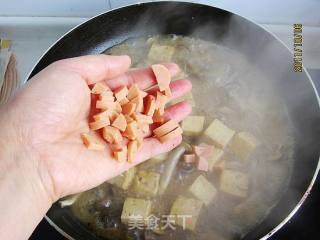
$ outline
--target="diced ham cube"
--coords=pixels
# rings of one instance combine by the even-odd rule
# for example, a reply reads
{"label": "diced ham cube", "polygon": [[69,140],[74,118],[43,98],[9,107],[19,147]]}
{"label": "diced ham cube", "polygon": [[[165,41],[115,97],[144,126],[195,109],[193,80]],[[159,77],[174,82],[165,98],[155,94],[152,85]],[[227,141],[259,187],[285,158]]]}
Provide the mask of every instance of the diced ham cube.
{"label": "diced ham cube", "polygon": [[124,105],[123,105],[122,109],[122,113],[128,115],[129,115],[133,114],[136,108],[136,104],[131,102],[128,103]]}
{"label": "diced ham cube", "polygon": [[103,102],[114,102],[115,100],[115,98],[113,96],[101,94],[99,96],[99,100]]}
{"label": "diced ham cube", "polygon": [[161,143],[164,143],[173,139],[181,135],[183,131],[182,130],[180,127],[177,127],[176,129],[163,136],[160,137],[159,140]]}
{"label": "diced ham cube", "polygon": [[133,163],[135,158],[138,151],[138,144],[136,140],[132,141],[130,141],[128,145],[128,162]]}
{"label": "diced ham cube", "polygon": [[114,154],[115,159],[120,162],[124,162],[128,159],[127,158],[128,153],[127,146],[123,146],[123,148],[119,151],[115,151]]}
{"label": "diced ham cube", "polygon": [[124,133],[124,134],[127,138],[131,140],[135,140],[136,139],[138,134],[139,134],[138,131],[138,126],[136,121],[134,121],[132,122],[128,124],[127,123],[127,127]]}
{"label": "diced ham cube", "polygon": [[150,130],[149,125],[150,124],[143,122],[137,122],[139,129],[141,129],[141,131],[145,134],[149,133],[149,128]]}
{"label": "diced ham cube", "polygon": [[91,91],[92,94],[102,94],[111,90],[110,89],[106,84],[106,83],[103,82],[100,82],[96,83],[93,87]]}
{"label": "diced ham cube", "polygon": [[194,154],[184,154],[183,158],[186,163],[195,163],[196,161],[196,155]]}
{"label": "diced ham cube", "polygon": [[168,69],[164,66],[160,64],[155,64],[151,66],[152,69],[159,87],[160,91],[163,91],[169,88],[169,86],[171,79],[171,75]]}
{"label": "diced ham cube", "polygon": [[165,106],[168,101],[168,100],[167,96],[163,95],[161,92],[157,92],[156,103],[156,109],[159,110],[161,115],[163,115],[164,114]]}
{"label": "diced ham cube", "polygon": [[139,89],[139,87],[135,84],[133,84],[129,89],[129,91],[127,97],[130,101],[131,100],[138,96],[142,98],[142,99],[147,96],[147,93]]}
{"label": "diced ham cube", "polygon": [[123,138],[120,132],[117,128],[110,126],[108,126],[103,128],[103,137],[107,142],[111,144],[115,143],[116,144],[120,144],[122,142]]}
{"label": "diced ham cube", "polygon": [[133,118],[128,115],[124,115],[126,120],[127,124],[132,122],[135,120]]}
{"label": "diced ham cube", "polygon": [[197,146],[193,146],[193,150],[195,154],[199,157],[201,156],[206,157],[207,157],[211,156],[213,149],[211,146],[207,145],[208,146],[204,145],[199,145]]}
{"label": "diced ham cube", "polygon": [[126,119],[123,114],[119,114],[117,118],[113,121],[112,126],[118,129],[123,132],[124,131],[126,130],[127,124]]}
{"label": "diced ham cube", "polygon": [[131,116],[138,122],[150,124],[154,123],[153,122],[152,117],[144,114],[135,113]]}
{"label": "diced ham cube", "polygon": [[146,98],[146,104],[144,113],[149,116],[153,116],[155,110],[156,104],[156,100],[154,96],[150,95],[149,94]]}
{"label": "diced ham cube", "polygon": [[98,100],[96,103],[96,108],[99,109],[105,110],[110,109],[115,109],[116,107],[116,103],[111,101]]}
{"label": "diced ham cube", "polygon": [[124,98],[123,99],[118,101],[120,104],[122,106],[130,102],[129,101],[126,97]]}
{"label": "diced ham cube", "polygon": [[169,121],[157,128],[153,130],[153,133],[158,137],[160,137],[172,131],[178,127],[179,127],[179,125],[176,121],[172,120],[169,120]]}
{"label": "diced ham cube", "polygon": [[162,123],[164,122],[164,118],[159,109],[158,109],[156,110],[155,111],[153,117],[153,122],[158,123]]}
{"label": "diced ham cube", "polygon": [[138,97],[133,98],[131,101],[132,104],[136,104],[136,108],[135,111],[138,112],[143,112],[144,108],[143,103],[143,98],[140,96],[136,96]]}
{"label": "diced ham cube", "polygon": [[90,129],[93,130],[98,130],[107,126],[110,125],[110,122],[108,118],[105,118],[100,120],[96,120],[93,122],[89,123]]}
{"label": "diced ham cube", "polygon": [[81,136],[83,143],[88,149],[92,150],[96,150],[100,151],[104,149],[105,147],[101,141],[96,137],[95,136],[84,133],[80,135]]}
{"label": "diced ham cube", "polygon": [[93,119],[96,121],[103,121],[104,119],[108,119],[109,121],[108,111],[104,111],[102,112],[97,114],[93,116]]}
{"label": "diced ham cube", "polygon": [[107,110],[109,114],[109,116],[108,114],[110,122],[112,122],[116,119],[119,114],[114,110],[112,109],[108,109],[110,110]]}
{"label": "diced ham cube", "polygon": [[172,96],[172,93],[170,87],[166,88],[164,91],[164,95],[169,98],[173,97]]}
{"label": "diced ham cube", "polygon": [[118,102],[119,101],[120,101],[126,98],[128,94],[128,92],[129,92],[127,87],[125,86],[124,86],[120,88],[115,91],[114,94]]}

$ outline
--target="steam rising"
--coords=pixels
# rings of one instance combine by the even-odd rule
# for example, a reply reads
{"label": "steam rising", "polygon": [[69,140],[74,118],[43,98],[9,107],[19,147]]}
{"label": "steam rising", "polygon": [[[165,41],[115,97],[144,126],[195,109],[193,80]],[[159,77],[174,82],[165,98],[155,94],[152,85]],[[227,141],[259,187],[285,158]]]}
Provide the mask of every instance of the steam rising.
{"label": "steam rising", "polygon": [[[299,84],[291,84],[290,91],[296,95],[290,98],[290,106],[285,104],[288,88],[288,81],[291,77],[291,62],[281,62],[277,56],[288,55],[287,50],[276,42],[270,40],[265,33],[257,35],[257,31],[245,27],[247,22],[236,16],[225,19],[223,30],[216,22],[203,22],[190,32],[192,22],[198,20],[191,17],[191,22],[185,21],[179,17],[184,10],[178,3],[175,8],[171,3],[170,8],[163,8],[159,16],[168,11],[176,13],[177,18],[173,18],[175,27],[189,35],[185,38],[177,37],[164,37],[158,36],[165,32],[170,33],[171,26],[157,25],[152,25],[154,13],[146,12],[139,20],[136,27],[137,32],[147,27],[151,37],[147,42],[146,38],[129,40],[126,43],[126,48],[116,47],[107,52],[115,54],[129,54],[134,60],[137,67],[152,63],[144,61],[151,43],[155,42],[176,46],[176,54],[173,60],[176,61],[193,82],[193,93],[198,107],[194,114],[204,114],[207,118],[207,122],[215,118],[222,120],[229,126],[237,131],[247,131],[252,133],[260,140],[262,144],[259,150],[252,158],[250,164],[243,164],[227,150],[228,161],[225,167],[233,169],[239,169],[249,174],[252,183],[250,187],[251,191],[248,198],[238,205],[225,198],[220,199],[215,208],[207,214],[206,222],[214,223],[215,227],[227,230],[226,239],[231,239],[235,236],[243,236],[266,217],[269,211],[275,206],[282,195],[287,189],[292,171],[294,161],[293,156],[293,150],[295,146],[294,133],[302,129],[296,129],[288,114],[300,107],[302,102],[310,99],[310,89],[301,89]],[[297,189],[292,189],[292,203],[302,196]],[[226,213],[226,208],[237,209],[235,213]]]}

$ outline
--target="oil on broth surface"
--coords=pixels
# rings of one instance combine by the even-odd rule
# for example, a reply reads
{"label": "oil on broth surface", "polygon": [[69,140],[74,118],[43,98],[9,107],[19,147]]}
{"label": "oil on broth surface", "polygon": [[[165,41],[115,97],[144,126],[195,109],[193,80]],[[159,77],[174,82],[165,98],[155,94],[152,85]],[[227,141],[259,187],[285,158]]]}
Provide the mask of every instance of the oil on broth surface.
{"label": "oil on broth surface", "polygon": [[[136,167],[123,175],[109,181],[96,188],[81,194],[71,208],[75,216],[88,225],[97,235],[111,239],[194,239],[201,240],[222,239],[226,240],[240,239],[266,216],[270,210],[277,202],[288,183],[292,166],[292,156],[293,141],[291,135],[290,121],[287,115],[286,108],[269,79],[256,69],[251,62],[238,52],[198,39],[172,35],[168,36],[155,36],[147,38],[131,39],[109,49],[105,53],[115,55],[128,54],[132,59],[133,67],[145,67],[151,64],[171,61],[177,63],[182,71],[176,79],[187,78],[193,82],[193,92],[184,98],[193,106],[192,115],[205,117],[204,130],[197,136],[184,136],[184,142],[191,145],[212,144],[203,133],[215,118],[236,133],[231,142],[222,149],[223,154],[212,170],[207,172],[198,170],[196,165],[183,162],[182,156],[187,148],[179,152],[152,159]],[[174,230],[167,227],[165,230],[148,230],[130,229],[124,219],[124,204],[129,205],[128,209],[129,213],[140,211],[160,218],[174,212],[198,215],[193,226],[184,230],[177,224]],[[242,144],[253,145],[248,134],[258,141],[254,151],[248,157]],[[170,181],[163,194],[158,194],[161,183],[166,176]],[[190,210],[190,203],[199,204],[199,209]],[[172,210],[172,204],[179,202],[182,206]],[[131,202],[132,198],[143,199],[143,203]],[[151,210],[146,210],[145,202],[151,203]],[[172,178],[168,178],[168,171],[172,172]]]}

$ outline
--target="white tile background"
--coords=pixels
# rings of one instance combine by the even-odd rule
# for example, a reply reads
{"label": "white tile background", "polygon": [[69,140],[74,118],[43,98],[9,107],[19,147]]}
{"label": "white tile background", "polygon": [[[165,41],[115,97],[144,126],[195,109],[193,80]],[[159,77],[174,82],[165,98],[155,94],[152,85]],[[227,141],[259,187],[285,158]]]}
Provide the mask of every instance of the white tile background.
{"label": "white tile background", "polygon": [[110,9],[110,5],[109,0],[0,0],[0,15],[5,16],[55,16],[84,17],[88,17],[93,16],[99,13]]}
{"label": "white tile background", "polygon": [[[290,24],[298,22],[311,26],[320,26],[320,0],[240,0],[190,0],[188,1],[212,5],[237,13],[260,23],[283,24]],[[146,1],[128,0],[0,0],[0,16],[47,16],[80,17],[90,17],[107,10],[129,4]]]}
{"label": "white tile background", "polygon": [[[127,4],[131,4],[145,1],[129,0],[0,0],[0,38],[6,38],[13,39],[14,50],[18,57],[18,69],[23,80],[39,58],[50,45],[69,29],[95,15],[110,9],[120,7]],[[253,20],[261,24],[273,32],[285,42],[290,48],[292,44],[292,29],[291,24],[299,22],[309,26],[304,26],[304,63],[307,67],[316,68],[320,68],[320,27],[320,0],[210,0],[195,0],[191,2],[197,2],[216,6],[244,16]]]}

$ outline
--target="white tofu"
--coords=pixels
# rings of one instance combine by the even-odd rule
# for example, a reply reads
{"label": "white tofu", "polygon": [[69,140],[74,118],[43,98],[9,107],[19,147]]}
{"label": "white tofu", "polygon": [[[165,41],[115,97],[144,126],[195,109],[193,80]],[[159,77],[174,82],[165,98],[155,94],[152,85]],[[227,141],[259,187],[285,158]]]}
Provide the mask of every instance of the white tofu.
{"label": "white tofu", "polygon": [[165,45],[161,45],[157,43],[153,43],[150,48],[148,55],[148,60],[150,60],[153,62],[171,62],[175,49],[173,46]]}
{"label": "white tofu", "polygon": [[230,147],[231,149],[235,154],[237,156],[242,160],[247,160],[249,156],[256,148],[260,143],[251,133],[247,132],[240,132],[236,134],[231,142]]}
{"label": "white tofu", "polygon": [[201,175],[197,177],[197,178],[190,187],[189,190],[195,198],[196,198],[201,201],[206,205],[208,206],[213,200],[216,196],[217,192],[216,188],[202,175]]}
{"label": "white tofu", "polygon": [[193,107],[195,107],[196,106],[192,92],[188,92],[188,93],[169,102],[168,105],[169,106],[176,104],[180,102],[186,101],[188,103]]}
{"label": "white tofu", "polygon": [[222,149],[214,147],[215,146],[212,146],[213,148],[211,155],[207,158],[208,163],[209,167],[209,170],[212,171],[213,171],[213,170],[218,164],[222,159],[224,152]]}
{"label": "white tofu", "polygon": [[209,127],[205,130],[204,135],[207,137],[211,140],[212,140],[214,144],[218,147],[223,148],[228,144],[234,135],[235,133],[235,131],[231,129],[222,123],[220,120],[216,119],[209,125]]}
{"label": "white tofu", "polygon": [[136,172],[136,168],[134,167],[128,170],[124,173],[125,175],[125,179],[122,185],[122,187],[125,191],[126,190],[130,187],[133,182]]}
{"label": "white tofu", "polygon": [[177,197],[177,198],[174,202],[171,208],[170,215],[174,216],[174,223],[177,225],[181,226],[181,227],[192,231],[195,230],[200,213],[203,206],[203,203],[199,200],[191,198],[187,198],[181,195]]}
{"label": "white tofu", "polygon": [[143,220],[145,224],[150,214],[152,205],[152,202],[149,200],[134,198],[127,198],[124,203],[124,204],[121,216],[121,222],[125,224],[128,224],[128,222],[133,221],[138,221],[139,219]]}
{"label": "white tofu", "polygon": [[243,198],[247,196],[247,194],[249,186],[249,180],[247,175],[241,172],[232,170],[224,170],[221,175],[220,180],[220,190],[226,193],[239,197]]}
{"label": "white tofu", "polygon": [[134,179],[134,177],[136,173],[136,168],[134,167],[132,168],[131,168],[122,174],[116,177],[109,180],[108,183],[109,183],[125,190],[127,190],[130,186],[132,183]]}
{"label": "white tofu", "polygon": [[203,130],[205,119],[205,117],[203,116],[188,116],[182,121],[181,126],[183,131],[183,135],[188,136],[196,136],[200,135]]}
{"label": "white tofu", "polygon": [[135,193],[145,197],[152,197],[156,196],[157,192],[158,192],[160,179],[160,174],[156,172],[140,170],[137,174],[134,179],[132,190]]}

